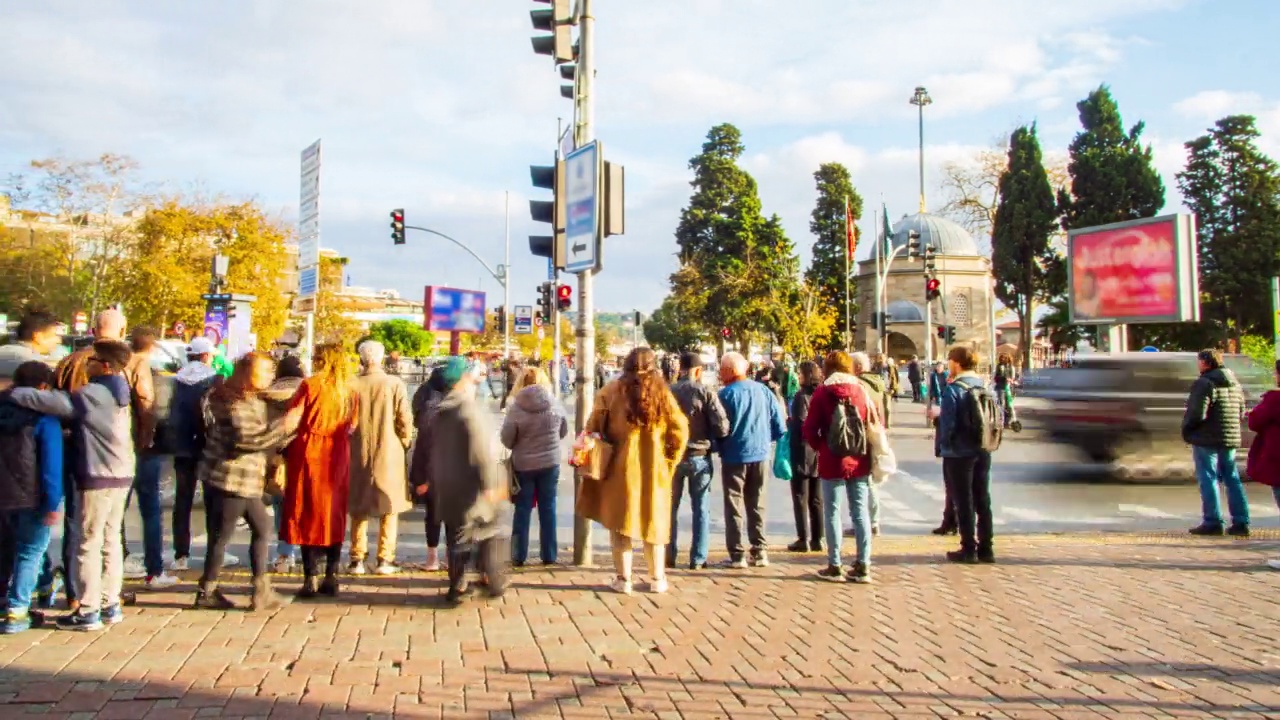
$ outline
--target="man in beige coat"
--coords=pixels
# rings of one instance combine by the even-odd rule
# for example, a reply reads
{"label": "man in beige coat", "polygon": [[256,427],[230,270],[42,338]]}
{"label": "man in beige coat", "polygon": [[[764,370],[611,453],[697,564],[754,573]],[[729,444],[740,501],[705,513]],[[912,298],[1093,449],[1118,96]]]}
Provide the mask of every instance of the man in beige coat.
{"label": "man in beige coat", "polygon": [[383,366],[385,347],[377,341],[366,341],[359,346],[362,370],[351,386],[358,400],[358,424],[352,439],[348,511],[352,519],[349,573],[364,574],[367,570],[365,562],[368,554],[368,528],[370,518],[377,517],[380,521],[377,555],[377,573],[385,576],[399,572],[395,562],[399,515],[412,507],[406,475],[406,452],[411,443],[413,420],[406,387],[402,379],[387,374]]}

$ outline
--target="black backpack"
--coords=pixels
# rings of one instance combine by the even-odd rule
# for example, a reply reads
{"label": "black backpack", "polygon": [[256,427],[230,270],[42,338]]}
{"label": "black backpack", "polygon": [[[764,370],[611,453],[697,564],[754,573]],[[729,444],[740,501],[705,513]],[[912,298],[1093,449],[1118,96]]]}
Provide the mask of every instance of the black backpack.
{"label": "black backpack", "polygon": [[869,451],[866,424],[852,403],[847,398],[837,398],[827,433],[827,445],[832,454],[839,458],[867,456]]}
{"label": "black backpack", "polygon": [[986,452],[993,452],[999,448],[1002,440],[1003,426],[1003,411],[995,394],[987,387],[969,384],[959,380],[953,382],[964,390],[961,400],[956,409],[956,420],[952,435],[953,441],[963,439],[966,444],[975,446]]}

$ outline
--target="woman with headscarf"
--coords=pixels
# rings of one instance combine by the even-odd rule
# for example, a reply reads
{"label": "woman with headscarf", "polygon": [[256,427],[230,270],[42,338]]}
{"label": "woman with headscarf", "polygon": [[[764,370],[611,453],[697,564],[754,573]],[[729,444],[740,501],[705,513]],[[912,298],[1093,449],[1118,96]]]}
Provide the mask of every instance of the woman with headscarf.
{"label": "woman with headscarf", "polygon": [[581,482],[578,499],[579,512],[610,530],[616,576],[611,587],[624,595],[632,593],[632,550],[635,540],[642,541],[650,575],[649,592],[662,593],[669,589],[665,573],[665,545],[670,537],[671,484],[675,467],[683,455],[688,438],[688,421],[657,367],[653,350],[639,347],[628,354],[621,377],[605,386],[596,399],[586,430],[598,434],[613,446],[612,458],[604,479]]}
{"label": "woman with headscarf", "polygon": [[438,493],[429,482],[429,447],[423,440],[427,435],[428,427],[440,404],[448,394],[448,387],[445,382],[445,365],[440,365],[433,369],[427,381],[415,393],[411,403],[416,435],[410,454],[409,483],[414,490],[414,502],[425,507],[425,530],[428,547],[424,570],[433,572],[441,569],[442,559],[438,550],[443,528],[439,513]]}
{"label": "woman with headscarf", "polygon": [[804,361],[799,368],[799,387],[789,407],[788,430],[792,476],[790,483],[794,517],[798,540],[787,547],[791,552],[818,552],[822,551],[823,526],[821,482],[818,470],[818,453],[803,440],[803,428],[814,393],[823,383],[824,377],[821,367],[810,361]]}
{"label": "woman with headscarf", "polygon": [[[286,452],[287,480],[280,535],[282,541],[301,547],[305,583],[297,596],[306,600],[320,594],[336,596],[338,589],[337,575],[346,528],[350,464],[350,436],[354,428],[356,401],[350,387],[353,372],[348,356],[340,345],[320,345],[315,352],[315,374],[302,383],[290,406],[301,410],[302,418],[297,434]],[[325,567],[323,583],[316,585],[322,559]]]}

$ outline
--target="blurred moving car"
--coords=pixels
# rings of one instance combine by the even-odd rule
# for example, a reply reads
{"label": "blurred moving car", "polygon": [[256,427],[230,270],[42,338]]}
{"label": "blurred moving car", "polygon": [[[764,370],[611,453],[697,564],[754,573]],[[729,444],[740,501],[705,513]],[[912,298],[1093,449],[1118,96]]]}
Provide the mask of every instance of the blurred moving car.
{"label": "blurred moving car", "polygon": [[[1073,368],[1045,368],[1024,376],[1017,402],[1018,411],[1025,424],[1042,432],[1048,439],[1075,447],[1089,460],[1110,465],[1114,475],[1123,479],[1166,479],[1171,475],[1188,475],[1191,453],[1181,438],[1181,424],[1190,387],[1199,374],[1194,352],[1133,353],[1078,355]],[[1272,374],[1244,355],[1226,355],[1223,363],[1235,373],[1244,391],[1247,409],[1251,409],[1272,386]],[[1254,436],[1244,427],[1244,443],[1247,448]],[[1238,459],[1243,462],[1246,454],[1241,452]]]}

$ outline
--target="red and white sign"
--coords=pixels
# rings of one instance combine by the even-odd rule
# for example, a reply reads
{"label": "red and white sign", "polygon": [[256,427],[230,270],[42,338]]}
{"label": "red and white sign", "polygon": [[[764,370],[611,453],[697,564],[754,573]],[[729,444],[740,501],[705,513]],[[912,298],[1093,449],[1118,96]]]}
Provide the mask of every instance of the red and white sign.
{"label": "red and white sign", "polygon": [[88,315],[83,311],[76,311],[73,316],[73,329],[76,334],[84,334],[88,329]]}
{"label": "red and white sign", "polygon": [[1070,231],[1068,235],[1068,288],[1070,317],[1073,324],[1121,324],[1199,321],[1198,268],[1195,249],[1194,216],[1179,214]]}
{"label": "red and white sign", "polygon": [[186,328],[184,322],[178,321],[173,324],[173,333],[177,335],[184,335]]}

